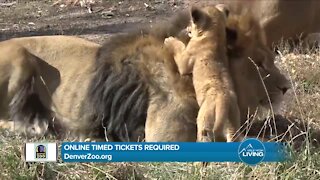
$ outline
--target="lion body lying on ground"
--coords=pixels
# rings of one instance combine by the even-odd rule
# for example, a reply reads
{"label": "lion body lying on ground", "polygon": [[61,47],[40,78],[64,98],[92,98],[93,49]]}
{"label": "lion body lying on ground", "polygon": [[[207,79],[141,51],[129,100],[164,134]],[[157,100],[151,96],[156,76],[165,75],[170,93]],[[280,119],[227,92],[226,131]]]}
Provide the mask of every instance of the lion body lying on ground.
{"label": "lion body lying on ground", "polygon": [[[0,42],[0,74],[0,117],[2,126],[11,126],[15,130],[31,136],[43,135],[44,133],[53,132],[60,136],[70,133],[81,138],[106,138],[113,141],[133,141],[142,140],[145,131],[145,141],[195,141],[197,132],[196,125],[196,119],[199,108],[195,96],[191,76],[180,76],[173,58],[172,51],[163,46],[163,42],[166,37],[175,36],[185,28],[190,19],[180,16],[172,26],[159,26],[147,31],[140,30],[126,34],[114,35],[107,40],[103,46],[75,37],[61,36],[49,36],[18,38]],[[256,108],[260,106],[269,106],[269,97],[273,105],[279,103],[288,86],[288,82],[275,65],[273,55],[256,36],[260,36],[262,32],[246,33],[248,29],[238,25],[247,22],[250,30],[251,21],[244,21],[240,18],[234,18],[234,22],[229,24],[243,41],[251,42],[247,49],[245,44],[238,44],[229,52],[231,76],[234,82],[237,95],[241,121],[245,121],[256,112]],[[258,66],[260,73],[263,77],[269,96],[267,95],[257,70],[251,61],[247,59],[249,55]],[[245,53],[238,53],[238,48],[245,48]]]}
{"label": "lion body lying on ground", "polygon": [[[64,36],[40,36],[38,37],[32,37],[12,39],[0,43],[0,50],[2,55],[0,59],[0,67],[7,71],[0,71],[5,74],[1,76],[0,85],[2,98],[1,110],[0,119],[6,120],[10,119],[14,121],[16,130],[32,135],[42,135],[47,129],[51,120],[57,119],[69,125],[68,128],[76,130],[86,122],[81,118],[86,118],[85,114],[81,114],[81,107],[85,99],[80,97],[85,97],[90,83],[90,77],[94,68],[94,57],[100,46],[100,45],[79,38]],[[75,118],[78,123],[72,123]],[[37,124],[42,124],[39,128]],[[30,127],[32,124],[36,127]],[[71,81],[73,85],[70,86]],[[40,116],[47,116],[41,118]]]}

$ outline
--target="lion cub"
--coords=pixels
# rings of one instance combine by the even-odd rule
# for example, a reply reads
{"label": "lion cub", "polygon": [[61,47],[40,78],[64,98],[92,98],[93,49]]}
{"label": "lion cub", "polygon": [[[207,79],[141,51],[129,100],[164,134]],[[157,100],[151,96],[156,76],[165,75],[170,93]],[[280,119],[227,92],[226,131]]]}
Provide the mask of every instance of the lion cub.
{"label": "lion cub", "polygon": [[197,101],[200,107],[197,119],[197,125],[198,129],[197,138],[197,142],[226,141],[224,130],[225,123],[227,126],[227,141],[239,141],[241,138],[234,137],[240,126],[240,114],[237,102],[237,98],[230,75],[227,54],[227,44],[226,23],[227,13],[215,6],[211,6],[201,9],[192,6],[191,11],[190,40],[186,46],[178,39],[171,37],[165,39],[165,46],[173,51],[175,62],[176,62],[180,75],[193,74],[193,84],[195,89]]}

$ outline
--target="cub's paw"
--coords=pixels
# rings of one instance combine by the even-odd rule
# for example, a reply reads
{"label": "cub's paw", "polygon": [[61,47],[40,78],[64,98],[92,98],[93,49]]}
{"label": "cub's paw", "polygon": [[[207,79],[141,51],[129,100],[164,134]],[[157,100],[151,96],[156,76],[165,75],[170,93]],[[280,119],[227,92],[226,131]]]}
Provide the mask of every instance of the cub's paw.
{"label": "cub's paw", "polygon": [[169,37],[164,40],[164,44],[167,46],[168,44],[168,46],[173,45],[178,41],[180,41],[176,38],[174,37]]}
{"label": "cub's paw", "polygon": [[213,137],[207,136],[201,136],[197,138],[197,142],[214,142],[214,141]]}
{"label": "cub's paw", "polygon": [[185,47],[184,43],[178,39],[174,37],[169,37],[164,40],[164,44],[168,49],[173,50],[174,53],[180,53]]}
{"label": "cub's paw", "polygon": [[244,140],[245,139],[243,135],[241,134],[229,134],[228,132],[227,137],[227,142],[240,142]]}
{"label": "cub's paw", "polygon": [[208,129],[204,129],[200,128],[198,130],[197,138],[197,142],[213,142],[214,140],[214,135],[212,131]]}
{"label": "cub's paw", "polygon": [[[207,143],[205,142],[214,142],[214,138],[212,130],[204,129],[200,128],[199,130],[198,128],[197,141],[197,142],[201,143],[203,142]],[[209,162],[197,162],[196,165],[201,168],[206,168],[209,164]]]}

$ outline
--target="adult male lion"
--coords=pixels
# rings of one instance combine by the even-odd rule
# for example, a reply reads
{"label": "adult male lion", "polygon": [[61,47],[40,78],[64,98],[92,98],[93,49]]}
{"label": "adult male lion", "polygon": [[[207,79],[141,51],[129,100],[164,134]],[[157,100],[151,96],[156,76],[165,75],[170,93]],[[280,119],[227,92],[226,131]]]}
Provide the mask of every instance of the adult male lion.
{"label": "adult male lion", "polygon": [[[21,38],[0,42],[0,66],[1,70],[0,83],[0,98],[4,100],[1,105],[0,118],[3,125],[13,125],[8,119],[14,120],[15,129],[30,135],[42,135],[46,132],[53,131],[58,133],[71,132],[77,136],[104,137],[116,141],[138,140],[146,124],[146,141],[196,141],[196,119],[198,108],[192,83],[191,76],[181,77],[173,60],[171,51],[163,46],[164,38],[170,36],[175,36],[185,28],[189,21],[188,16],[179,16],[168,26],[157,26],[148,30],[143,30],[112,36],[102,47],[96,44],[78,38],[65,36],[52,36]],[[245,18],[235,18],[229,25],[236,32],[239,39],[230,50],[231,63],[230,67],[238,96],[242,122],[247,119],[247,113],[252,114],[259,105],[268,105],[268,97],[255,67],[246,57],[250,55],[259,67],[271,99],[271,103],[278,103],[288,87],[287,80],[273,64],[273,57],[261,39],[261,31],[247,33],[248,29],[242,28],[239,24],[246,23],[247,27],[257,24]],[[243,42],[250,42],[249,50]]]}

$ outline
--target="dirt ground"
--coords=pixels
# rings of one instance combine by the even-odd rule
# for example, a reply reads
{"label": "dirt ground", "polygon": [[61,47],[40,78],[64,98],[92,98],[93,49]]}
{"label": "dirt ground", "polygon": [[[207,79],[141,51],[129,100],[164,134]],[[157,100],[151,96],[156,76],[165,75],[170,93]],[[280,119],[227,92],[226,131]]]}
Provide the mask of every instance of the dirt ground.
{"label": "dirt ground", "polygon": [[174,12],[185,7],[191,1],[175,0],[125,0],[121,1],[117,0],[109,0],[101,2],[96,2],[92,7],[92,13],[85,7],[80,7],[80,5],[72,6],[57,5],[53,6],[54,2],[45,0],[43,1],[30,1],[28,2],[0,0],[0,40],[4,40],[15,37],[42,35],[76,35],[100,43],[109,35],[115,33],[128,31],[133,28],[167,18]]}

